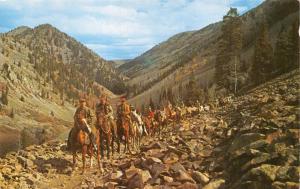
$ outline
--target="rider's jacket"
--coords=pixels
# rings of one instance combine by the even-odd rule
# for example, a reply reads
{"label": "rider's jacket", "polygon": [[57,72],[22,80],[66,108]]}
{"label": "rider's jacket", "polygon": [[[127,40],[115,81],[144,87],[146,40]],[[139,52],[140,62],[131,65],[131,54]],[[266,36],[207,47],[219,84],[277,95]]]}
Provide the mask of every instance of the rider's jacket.
{"label": "rider's jacket", "polygon": [[80,126],[80,115],[83,115],[89,125],[92,123],[92,115],[90,109],[87,107],[83,107],[79,106],[76,110],[74,116],[74,126],[77,127],[75,126]]}
{"label": "rider's jacket", "polygon": [[119,105],[117,109],[117,113],[118,119],[121,119],[122,116],[129,118],[130,118],[130,111],[131,113],[130,108],[130,107],[127,103],[123,103]]}
{"label": "rider's jacket", "polygon": [[149,111],[148,116],[151,120],[152,119],[154,118],[154,112],[153,111]]}

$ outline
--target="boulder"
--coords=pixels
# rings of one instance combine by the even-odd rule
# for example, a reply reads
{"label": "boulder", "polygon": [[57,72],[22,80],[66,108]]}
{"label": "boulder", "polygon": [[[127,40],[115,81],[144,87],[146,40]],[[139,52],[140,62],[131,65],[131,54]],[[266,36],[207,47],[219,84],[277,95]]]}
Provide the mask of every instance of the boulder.
{"label": "boulder", "polygon": [[31,162],[31,160],[21,156],[18,156],[17,158],[19,163],[24,167],[26,168],[30,168],[33,167],[34,164],[32,160]]}
{"label": "boulder", "polygon": [[267,183],[272,183],[275,179],[277,170],[281,167],[277,166],[268,164],[264,164],[258,167],[254,168],[253,168],[247,172],[247,173],[243,175],[242,180],[254,180],[259,181],[266,184]]}
{"label": "boulder", "polygon": [[174,181],[175,180],[171,177],[167,176],[163,176],[163,180],[167,183],[170,183]]}
{"label": "boulder", "polygon": [[227,150],[231,153],[245,146],[258,140],[266,138],[265,137],[265,135],[257,133],[248,133],[235,137],[235,138],[230,146],[229,150]]}
{"label": "boulder", "polygon": [[278,181],[276,181],[272,183],[272,189],[285,189],[286,184]]}
{"label": "boulder", "polygon": [[155,163],[154,163],[151,168],[150,171],[150,172],[153,177],[158,177],[161,173],[165,173],[169,170],[167,170],[167,166],[165,164]]}
{"label": "boulder", "polygon": [[149,165],[151,165],[155,163],[162,163],[162,162],[159,158],[153,157],[149,157],[146,159],[146,163]]}
{"label": "boulder", "polygon": [[192,177],[196,182],[201,184],[204,185],[208,183],[209,182],[209,178],[204,174],[198,171],[193,171],[192,173]]}
{"label": "boulder", "polygon": [[223,179],[217,179],[219,180],[214,180],[209,183],[210,184],[205,185],[202,189],[220,189],[224,186],[225,182],[225,180]]}
{"label": "boulder", "polygon": [[286,182],[286,187],[284,188],[289,189],[299,189],[300,187],[300,186],[299,182]]}
{"label": "boulder", "polygon": [[176,180],[177,180],[183,183],[188,182],[192,183],[196,183],[194,179],[186,172],[181,170],[179,170],[178,175],[176,178]]}
{"label": "boulder", "polygon": [[115,188],[118,184],[119,183],[113,182],[106,182],[104,185],[104,189],[115,189]]}
{"label": "boulder", "polygon": [[199,188],[197,184],[186,182],[188,183],[185,183],[178,187],[178,189],[198,189]]}
{"label": "boulder", "polygon": [[178,173],[180,170],[186,172],[186,168],[185,170],[184,166],[181,165],[183,164],[177,163],[176,163],[172,165],[169,170],[173,171],[174,173]]}
{"label": "boulder", "polygon": [[129,179],[127,184],[127,188],[132,189],[137,188],[142,189],[144,188],[144,184],[142,175],[138,173],[134,175]]}
{"label": "boulder", "polygon": [[171,153],[167,153],[163,159],[163,162],[166,164],[171,164],[177,162],[179,159],[178,155],[172,152]]}
{"label": "boulder", "polygon": [[111,172],[110,179],[115,180],[116,180],[122,177],[123,175],[122,171],[118,171],[120,170],[117,171],[112,173]]}

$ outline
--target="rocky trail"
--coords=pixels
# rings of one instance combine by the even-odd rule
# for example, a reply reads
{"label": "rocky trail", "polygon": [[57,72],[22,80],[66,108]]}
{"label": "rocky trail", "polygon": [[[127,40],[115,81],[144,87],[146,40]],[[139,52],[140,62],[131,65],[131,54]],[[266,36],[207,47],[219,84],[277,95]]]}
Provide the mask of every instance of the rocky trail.
{"label": "rocky trail", "polygon": [[220,188],[269,189],[299,188],[299,175],[300,171],[299,158],[299,90],[300,79],[298,71],[294,71],[256,88],[245,95],[241,95],[223,106],[217,107],[207,112],[202,112],[195,116],[186,118],[179,123],[170,124],[164,131],[161,138],[155,137],[145,137],[139,152],[135,152],[131,155],[127,154],[115,154],[113,160],[103,159],[104,171],[102,175],[97,169],[96,160],[93,167],[87,169],[85,174],[81,175],[81,160],[77,164],[78,169],[72,170],[72,156],[65,150],[65,144],[54,141],[38,146],[31,146],[17,152],[13,152],[0,159],[0,188],[113,188],[152,188],[215,189]]}

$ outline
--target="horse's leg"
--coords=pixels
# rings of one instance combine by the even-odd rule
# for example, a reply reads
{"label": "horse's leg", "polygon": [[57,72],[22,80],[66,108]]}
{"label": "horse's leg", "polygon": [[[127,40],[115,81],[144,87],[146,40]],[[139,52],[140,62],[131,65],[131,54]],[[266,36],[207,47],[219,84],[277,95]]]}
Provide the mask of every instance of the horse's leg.
{"label": "horse's leg", "polygon": [[107,159],[111,158],[110,157],[110,136],[109,135],[111,134],[107,133],[106,136],[106,141],[107,155]]}
{"label": "horse's leg", "polygon": [[76,166],[76,160],[77,154],[75,149],[73,152],[73,170]]}
{"label": "horse's leg", "polygon": [[140,147],[141,133],[139,133],[137,139],[138,147],[138,151]]}
{"label": "horse's leg", "polygon": [[161,130],[162,124],[160,122],[159,127],[159,138],[161,138]]}
{"label": "horse's leg", "polygon": [[118,134],[117,139],[117,150],[120,155],[120,151],[121,139],[122,135],[120,134]]}
{"label": "horse's leg", "polygon": [[83,164],[82,173],[86,172],[85,171],[85,160],[86,156],[85,158],[87,151],[87,147],[88,146],[84,145],[82,147],[82,160]]}
{"label": "horse's leg", "polygon": [[124,153],[126,153],[127,147],[127,140],[126,131],[124,131],[124,139],[125,137],[124,144]]}
{"label": "horse's leg", "polygon": [[97,139],[96,145],[97,143],[97,158],[98,168],[101,169],[100,158],[100,141],[99,137],[100,137],[99,133],[97,131],[97,136],[98,134]]}
{"label": "horse's leg", "polygon": [[114,149],[115,135],[115,130],[113,130],[111,134],[111,146],[112,158],[114,155]]}
{"label": "horse's leg", "polygon": [[127,134],[126,140],[127,138],[127,148],[130,154],[131,154],[130,145],[130,137],[129,139],[130,135],[129,137],[129,131],[127,131],[126,136]]}
{"label": "horse's leg", "polygon": [[93,146],[91,143],[89,147],[90,155],[89,153],[90,157],[90,168],[92,168],[93,162]]}
{"label": "horse's leg", "polygon": [[121,139],[120,140],[121,135],[118,134],[118,136],[116,136],[117,144],[117,151],[120,155],[120,153]]}
{"label": "horse's leg", "polygon": [[100,132],[100,148],[101,158],[104,158],[104,143],[103,145],[104,141],[104,134],[102,130],[98,131]]}

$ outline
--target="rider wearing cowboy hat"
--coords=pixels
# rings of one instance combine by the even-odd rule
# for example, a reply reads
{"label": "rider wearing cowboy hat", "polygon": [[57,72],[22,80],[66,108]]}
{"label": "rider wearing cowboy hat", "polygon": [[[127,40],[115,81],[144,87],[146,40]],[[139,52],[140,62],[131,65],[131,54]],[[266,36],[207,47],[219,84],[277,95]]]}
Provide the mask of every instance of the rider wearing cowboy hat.
{"label": "rider wearing cowboy hat", "polygon": [[[92,123],[92,117],[93,117],[90,110],[86,105],[86,99],[82,98],[80,98],[79,102],[79,106],[76,110],[74,116],[74,126],[70,132],[69,136],[68,145],[71,145],[69,144],[72,140],[72,144],[74,142],[77,135],[80,130],[80,129],[84,129],[89,135],[89,137],[95,149],[97,149],[95,143],[95,141],[93,133],[91,131],[90,126]],[[79,119],[81,119],[80,115],[83,115],[83,117],[86,121],[87,122],[83,122]]]}

